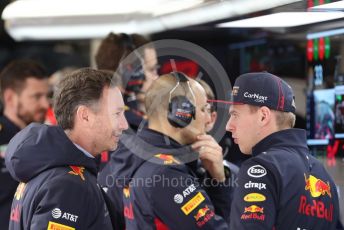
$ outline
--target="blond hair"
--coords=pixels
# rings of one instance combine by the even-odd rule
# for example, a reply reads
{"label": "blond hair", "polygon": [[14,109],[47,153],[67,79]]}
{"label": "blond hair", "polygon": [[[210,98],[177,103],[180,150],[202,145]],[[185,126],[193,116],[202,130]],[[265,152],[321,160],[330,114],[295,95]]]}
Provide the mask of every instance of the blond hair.
{"label": "blond hair", "polygon": [[[294,114],[291,112],[286,112],[274,110],[271,109],[269,110],[275,114],[276,121],[276,125],[279,130],[287,129],[288,128],[292,128],[295,126],[296,118],[295,114]],[[249,105],[250,109],[250,112],[253,113],[257,112],[260,107],[258,106]]]}
{"label": "blond hair", "polygon": [[296,118],[295,114],[294,114],[291,112],[285,112],[272,110],[275,114],[276,120],[276,124],[279,130],[285,129],[288,128],[292,128],[295,126]]}
{"label": "blond hair", "polygon": [[[159,116],[163,114],[166,115],[168,110],[170,95],[170,93],[174,88],[177,84],[177,79],[171,74],[167,74],[160,76],[157,80],[156,79],[148,90],[145,97],[145,107],[147,112],[148,118],[155,117]],[[195,104],[195,99],[190,91],[189,87],[186,82],[180,82],[178,87],[175,89],[171,95],[171,98],[182,95],[187,97],[191,103]],[[193,91],[193,87],[191,83],[195,80],[188,78],[190,86]]]}

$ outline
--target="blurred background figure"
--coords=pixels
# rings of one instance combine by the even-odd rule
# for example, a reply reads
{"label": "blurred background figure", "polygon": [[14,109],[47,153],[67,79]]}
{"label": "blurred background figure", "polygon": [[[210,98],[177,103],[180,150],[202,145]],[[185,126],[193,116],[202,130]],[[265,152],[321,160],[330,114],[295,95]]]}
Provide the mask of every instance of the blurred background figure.
{"label": "blurred background figure", "polygon": [[0,229],[8,229],[8,225],[10,217],[11,204],[18,182],[12,179],[6,168],[4,160],[5,151],[10,140],[15,134],[32,122],[44,122],[46,113],[49,106],[48,95],[49,90],[47,74],[43,66],[36,62],[31,60],[15,60],[7,65],[0,74],[1,99],[4,106],[3,113],[0,117],[0,185]]}
{"label": "blurred background figure", "polygon": [[[231,172],[235,175],[237,174],[240,166],[243,161],[249,158],[249,157],[240,152],[238,146],[234,144],[231,138],[231,134],[227,132],[226,132],[222,139],[221,139],[219,144],[223,148],[223,152],[225,161],[225,166],[226,166],[231,169]],[[216,100],[216,98],[214,92],[208,83],[203,80],[199,79],[196,80],[202,85],[202,86],[205,90],[207,97],[209,101],[208,113],[210,114],[211,120],[206,125],[206,129],[207,133],[212,133],[216,131],[217,130],[213,130],[215,124],[217,119],[217,104],[216,102],[212,102],[212,100]]]}
{"label": "blurred background figure", "polygon": [[77,67],[71,67],[73,66],[69,67],[66,67],[62,69],[55,72],[51,75],[50,76],[48,80],[49,86],[49,95],[48,93],[49,101],[49,108],[46,114],[45,122],[43,123],[47,124],[52,125],[57,125],[57,122],[54,114],[53,107],[53,96],[56,89],[57,85],[59,82],[61,80],[66,76],[76,70],[77,70]]}
{"label": "blurred background figure", "polygon": [[[236,176],[239,170],[239,165],[235,164],[232,162],[228,161],[228,156],[231,155],[243,155],[240,151],[236,151],[236,150],[231,139],[229,135],[224,135],[220,143],[219,143],[223,150],[224,165],[229,169],[233,180]],[[201,85],[204,89],[206,93],[207,99],[209,102],[207,110],[210,116],[210,121],[206,123],[206,132],[208,133],[212,132],[217,119],[217,110],[216,103],[210,101],[216,99],[213,91],[209,85],[204,80],[198,79],[197,80]],[[232,190],[231,197],[233,193],[233,191]]]}
{"label": "blurred background figure", "polygon": [[[141,123],[145,116],[145,109],[143,103],[145,93],[154,80],[158,78],[157,70],[158,68],[157,55],[153,45],[151,45],[150,41],[142,36],[137,34],[118,34],[110,33],[101,43],[95,57],[96,64],[98,69],[102,69],[114,71],[121,75],[124,85],[124,90],[123,94],[126,107],[126,111],[125,115],[131,128],[136,131]],[[138,69],[133,63],[123,62],[123,60],[133,52],[137,60],[141,62],[138,66]],[[144,45],[146,45],[143,50],[136,49]]]}
{"label": "blurred background figure", "polygon": [[[217,117],[216,107],[216,103],[210,102],[209,103],[209,107],[207,108],[208,112],[209,113],[211,118],[210,122],[206,124],[206,132],[209,133],[213,128],[215,124]],[[205,90],[206,94],[208,100],[215,100],[215,96],[213,91],[209,85],[203,80],[199,79],[197,79],[197,80]]]}

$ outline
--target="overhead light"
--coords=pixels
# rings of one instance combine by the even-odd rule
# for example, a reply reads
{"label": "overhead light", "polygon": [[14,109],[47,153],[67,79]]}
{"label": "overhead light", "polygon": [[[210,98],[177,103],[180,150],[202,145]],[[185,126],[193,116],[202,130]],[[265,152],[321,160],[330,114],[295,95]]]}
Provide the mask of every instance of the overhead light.
{"label": "overhead light", "polygon": [[291,3],[302,1],[300,0],[264,0],[264,4],[256,4],[256,0],[225,1],[219,0],[185,0],[181,1],[161,0],[148,0],[146,1],[138,0],[51,0],[19,0],[13,2],[6,6],[2,14],[2,18],[5,22],[5,27],[7,31],[17,41],[28,40],[71,39],[88,39],[103,38],[110,32],[136,33],[147,34],[173,29],[205,23],[241,15],[269,9]]}
{"label": "overhead light", "polygon": [[26,0],[24,1],[16,1],[12,3],[4,9],[2,17],[4,20],[14,18],[33,18],[56,17],[82,16],[99,15],[129,14],[134,13],[156,15],[170,13],[190,8],[201,4],[205,0],[187,0],[181,1],[153,0],[146,1],[138,0],[128,0],[124,1],[108,0],[97,0],[96,4],[93,0]]}
{"label": "overhead light", "polygon": [[344,1],[337,1],[332,3],[324,4],[309,8],[308,10],[311,11],[315,12],[334,11],[344,11]]}
{"label": "overhead light", "polygon": [[217,27],[236,28],[255,28],[288,27],[293,27],[322,22],[342,18],[344,18],[344,13],[340,12],[283,12],[279,13],[271,14],[268,15],[256,17],[224,23],[218,24]]}
{"label": "overhead light", "polygon": [[[309,8],[308,11],[313,12],[324,12],[331,13],[344,12],[344,1],[338,1],[332,3],[324,4]],[[336,28],[338,29],[325,30],[327,31],[314,32],[307,34],[307,38],[308,40],[312,39],[316,39],[318,38],[332,36],[344,34],[344,28]]]}
{"label": "overhead light", "polygon": [[323,37],[335,36],[336,35],[344,34],[344,28],[338,28],[340,29],[336,29],[324,31],[311,33],[307,34],[307,38],[308,40],[315,39]]}

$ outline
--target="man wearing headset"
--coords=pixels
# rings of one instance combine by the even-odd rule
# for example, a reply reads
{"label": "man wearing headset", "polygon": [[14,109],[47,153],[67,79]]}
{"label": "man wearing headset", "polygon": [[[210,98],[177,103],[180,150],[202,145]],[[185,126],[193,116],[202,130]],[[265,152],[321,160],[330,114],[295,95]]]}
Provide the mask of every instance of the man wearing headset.
{"label": "man wearing headset", "polygon": [[[100,175],[104,184],[108,186],[108,192],[115,206],[123,205],[122,211],[125,218],[125,228],[130,229],[141,229],[143,225],[148,229],[192,229],[228,229],[230,206],[228,198],[231,190],[228,179],[223,167],[222,149],[211,136],[205,134],[207,123],[211,120],[207,110],[208,106],[206,94],[200,84],[181,73],[174,72],[162,76],[156,80],[146,94],[145,103],[148,116],[148,127],[138,131],[137,135],[129,138],[123,137],[118,151],[113,154],[126,156],[125,161],[116,161],[112,158]],[[198,172],[197,161],[199,157],[207,172]],[[118,199],[118,194],[122,194],[122,200]]]}
{"label": "man wearing headset", "polygon": [[[101,69],[115,71],[121,75],[123,83],[125,84],[125,88],[123,94],[126,107],[125,115],[131,128],[136,131],[139,126],[145,114],[145,110],[143,103],[145,93],[152,83],[158,77],[157,70],[158,65],[156,52],[153,46],[148,39],[138,34],[131,34],[131,35],[123,33],[119,34],[110,33],[101,43],[95,57],[96,64],[98,69]],[[125,59],[133,52],[135,60],[129,60]],[[146,47],[143,49],[137,49],[142,46]]]}

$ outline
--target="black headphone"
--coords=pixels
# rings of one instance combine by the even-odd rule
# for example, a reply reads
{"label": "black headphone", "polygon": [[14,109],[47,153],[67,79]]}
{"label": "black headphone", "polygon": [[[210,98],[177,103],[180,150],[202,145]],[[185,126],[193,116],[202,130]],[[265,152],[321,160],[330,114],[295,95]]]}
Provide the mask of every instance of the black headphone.
{"label": "black headphone", "polygon": [[183,128],[187,126],[191,123],[192,119],[195,119],[196,112],[195,107],[186,96],[187,92],[185,90],[185,96],[180,95],[178,96],[172,97],[172,94],[180,84],[181,83],[186,83],[188,87],[188,91],[190,92],[194,99],[195,101],[195,96],[190,86],[189,81],[187,77],[184,73],[178,72],[172,72],[169,74],[173,76],[176,78],[177,82],[175,86],[173,88],[169,93],[169,94],[168,117],[167,117],[170,124],[175,127],[179,128]]}
{"label": "black headphone", "polygon": [[119,70],[119,72],[124,80],[124,83],[127,83],[126,86],[125,90],[129,93],[130,93],[134,92],[135,94],[140,93],[145,79],[145,77],[142,65],[143,65],[143,58],[136,49],[136,47],[130,35],[121,32],[120,37],[123,47],[126,51],[123,54],[123,58],[122,56],[121,60],[126,57],[129,52],[133,52],[141,63],[137,66],[132,63],[120,63]]}

